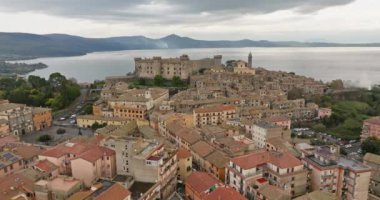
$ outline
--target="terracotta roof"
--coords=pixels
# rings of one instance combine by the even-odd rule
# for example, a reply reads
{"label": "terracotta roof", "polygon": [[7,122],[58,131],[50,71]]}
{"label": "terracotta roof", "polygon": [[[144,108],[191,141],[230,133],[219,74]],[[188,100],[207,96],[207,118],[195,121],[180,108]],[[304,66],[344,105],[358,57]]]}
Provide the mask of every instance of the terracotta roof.
{"label": "terracotta roof", "polygon": [[218,150],[216,150],[205,158],[205,160],[206,160],[218,168],[222,168],[226,167],[226,166],[230,160],[230,158],[225,155],[225,154]]}
{"label": "terracotta roof", "polygon": [[115,183],[108,189],[93,199],[96,200],[110,200],[108,199],[117,200],[123,200],[132,194],[130,192],[127,188],[125,188],[121,185],[117,183]]}
{"label": "terracotta roof", "polygon": [[29,193],[33,193],[34,181],[20,174],[12,174],[12,175],[4,177],[0,179],[0,200],[7,200],[11,199],[17,195],[22,194],[29,192]]}
{"label": "terracotta roof", "polygon": [[57,169],[59,167],[55,165],[46,159],[44,160],[37,161],[39,162],[35,164],[35,167],[42,171],[49,173]]}
{"label": "terracotta roof", "polygon": [[179,148],[179,150],[177,152],[177,157],[178,159],[182,159],[187,158],[192,156],[190,152],[187,150],[183,148]]}
{"label": "terracotta roof", "polygon": [[208,194],[208,195],[203,198],[205,200],[247,200],[246,198],[234,189],[230,187],[218,187],[213,191]]}
{"label": "terracotta roof", "polygon": [[201,172],[195,171],[196,172],[192,172],[187,178],[185,184],[186,182],[186,187],[190,186],[194,191],[200,193],[204,192],[209,189],[210,189],[210,187],[216,184],[220,183],[221,182],[209,174],[205,172]]}
{"label": "terracotta roof", "polygon": [[109,156],[114,155],[115,153],[114,151],[104,147],[96,147],[92,149],[88,151],[87,151],[79,156],[78,158],[81,158],[90,162],[94,162],[102,158],[104,155]]}
{"label": "terracotta roof", "polygon": [[92,144],[80,143],[76,143],[70,142],[68,143],[64,143],[56,145],[56,146],[41,153],[40,155],[50,157],[54,157],[58,158],[63,156],[66,154],[73,154],[77,156],[87,151],[96,147],[96,145]]}
{"label": "terracotta roof", "polygon": [[38,156],[39,154],[43,152],[43,149],[37,146],[21,145],[23,146],[19,146],[13,149],[13,152],[20,156],[25,160],[29,160],[33,158]]}
{"label": "terracotta roof", "polygon": [[216,112],[220,112],[232,110],[236,110],[236,107],[232,105],[215,105],[217,106],[213,106],[201,108],[194,109],[194,112],[197,113],[203,113]]}
{"label": "terracotta roof", "polygon": [[284,191],[277,187],[273,185],[266,185],[262,187],[257,190],[264,196],[268,199],[273,200],[290,200],[291,198],[291,196]]}
{"label": "terracotta roof", "polygon": [[372,117],[374,118],[370,118],[364,121],[365,122],[373,124],[380,125],[380,117]]}
{"label": "terracotta roof", "polygon": [[215,151],[215,148],[211,146],[211,145],[204,141],[198,141],[198,142],[191,146],[190,149],[195,153],[201,157],[205,157],[209,155],[214,151]]}
{"label": "terracotta roof", "polygon": [[238,165],[244,169],[250,169],[268,163],[275,165],[280,168],[289,168],[297,166],[302,165],[302,162],[294,156],[288,152],[278,152],[262,150],[260,150],[255,152],[245,155],[234,158],[231,161],[237,165]]}
{"label": "terracotta roof", "polygon": [[0,140],[0,147],[1,147],[9,143],[18,142],[19,140],[17,136],[9,135],[10,136],[1,137]]}

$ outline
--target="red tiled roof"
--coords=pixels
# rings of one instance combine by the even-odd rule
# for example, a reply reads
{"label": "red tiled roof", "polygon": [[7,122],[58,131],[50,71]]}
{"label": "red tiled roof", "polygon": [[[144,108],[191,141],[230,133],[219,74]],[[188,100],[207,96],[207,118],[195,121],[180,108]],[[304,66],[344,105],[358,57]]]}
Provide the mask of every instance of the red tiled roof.
{"label": "red tiled roof", "polygon": [[365,121],[365,122],[373,124],[380,125],[380,117],[372,117],[374,118],[370,118],[366,120]]}
{"label": "red tiled roof", "polygon": [[122,200],[126,198],[131,195],[131,194],[127,188],[125,188],[121,185],[117,183],[115,183],[108,189],[93,199],[96,200],[111,200],[109,199],[116,200]]}
{"label": "red tiled roof", "polygon": [[250,169],[260,165],[262,165],[269,161],[269,155],[267,151],[263,150],[260,150],[255,152],[241,156],[233,158],[231,161],[237,165],[244,169]]}
{"label": "red tiled roof", "polygon": [[198,142],[191,146],[190,148],[193,152],[197,154],[201,157],[205,157],[209,155],[216,150],[215,149],[215,148],[211,146],[211,145],[204,141],[198,141]]}
{"label": "red tiled roof", "polygon": [[79,156],[79,158],[81,158],[90,162],[94,162],[100,159],[105,155],[106,156],[110,156],[116,153],[114,151],[107,148],[101,147],[96,147],[92,149],[88,151],[87,151]]}
{"label": "red tiled roof", "polygon": [[42,171],[50,173],[51,172],[58,168],[59,167],[55,165],[46,159],[44,160],[37,161],[39,162],[34,166],[37,168],[41,170]]}
{"label": "red tiled roof", "polygon": [[236,110],[236,107],[232,105],[215,105],[217,106],[213,106],[201,108],[194,109],[194,112],[197,113],[203,113],[216,112],[220,112],[232,110]]}
{"label": "red tiled roof", "polygon": [[186,182],[186,187],[190,186],[194,191],[200,193],[204,192],[209,189],[210,189],[210,187],[216,184],[220,183],[221,182],[209,174],[205,172],[199,172],[195,171],[197,172],[192,172],[187,178],[185,184]]}
{"label": "red tiled roof", "polygon": [[177,152],[177,157],[178,159],[182,159],[187,158],[192,156],[190,152],[187,150],[183,148],[179,148],[179,150]]}
{"label": "red tiled roof", "polygon": [[234,189],[233,189],[230,187],[217,187],[217,188],[206,196],[205,195],[204,200],[247,200],[246,198]]}
{"label": "red tiled roof", "polygon": [[234,158],[231,161],[244,169],[250,169],[268,163],[270,163],[277,166],[281,168],[290,168],[296,166],[302,165],[302,162],[294,156],[288,152],[271,152],[264,150],[261,150],[245,155]]}

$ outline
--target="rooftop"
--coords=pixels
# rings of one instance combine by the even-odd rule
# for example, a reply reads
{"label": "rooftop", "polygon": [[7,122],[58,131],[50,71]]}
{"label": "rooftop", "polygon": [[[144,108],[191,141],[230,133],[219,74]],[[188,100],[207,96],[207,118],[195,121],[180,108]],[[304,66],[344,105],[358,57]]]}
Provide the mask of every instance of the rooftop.
{"label": "rooftop", "polygon": [[246,198],[234,189],[230,187],[226,187],[222,186],[223,187],[218,187],[203,198],[205,200],[247,200]]}
{"label": "rooftop", "polygon": [[125,187],[120,184],[116,183],[109,188],[100,194],[96,197],[95,196],[94,200],[107,200],[111,199],[120,200],[124,199],[131,195],[131,194],[128,189],[124,188]]}
{"label": "rooftop", "polygon": [[52,189],[54,191],[62,191],[67,192],[69,191],[76,186],[80,184],[81,184],[80,181],[73,179],[75,178],[69,177],[56,177],[48,182],[48,187]]}
{"label": "rooftop", "polygon": [[9,151],[2,151],[4,152],[0,152],[0,169],[2,169],[7,166],[17,162],[21,160],[23,158]]}
{"label": "rooftop", "polygon": [[203,158],[209,155],[214,151],[215,151],[215,148],[211,146],[211,145],[206,142],[202,140],[200,141],[199,141],[190,147],[190,149],[201,157],[203,157]]}
{"label": "rooftop", "polygon": [[380,117],[372,117],[374,118],[370,118],[364,121],[365,122],[373,124],[380,125]]}
{"label": "rooftop", "polygon": [[188,158],[192,156],[190,152],[187,150],[183,148],[179,148],[179,150],[177,152],[177,159],[183,159]]}
{"label": "rooftop", "polygon": [[205,172],[201,172],[195,171],[196,172],[192,172],[187,178],[185,183],[187,188],[187,186],[189,186],[196,192],[200,193],[204,192],[209,189],[213,186],[220,183],[221,182],[209,174]]}
{"label": "rooftop", "polygon": [[212,106],[201,108],[194,109],[194,112],[197,113],[203,113],[218,112],[222,112],[227,111],[236,110],[236,107],[232,105],[215,105],[217,106]]}
{"label": "rooftop", "polygon": [[360,162],[353,160],[341,157],[340,157],[338,161],[337,160],[338,165],[346,169],[346,168],[354,171],[359,172],[371,171],[371,168],[367,166]]}
{"label": "rooftop", "polygon": [[230,159],[229,157],[220,151],[218,150],[216,150],[205,158],[205,160],[206,160],[212,164],[212,165],[217,167],[218,168],[224,168],[228,163]]}

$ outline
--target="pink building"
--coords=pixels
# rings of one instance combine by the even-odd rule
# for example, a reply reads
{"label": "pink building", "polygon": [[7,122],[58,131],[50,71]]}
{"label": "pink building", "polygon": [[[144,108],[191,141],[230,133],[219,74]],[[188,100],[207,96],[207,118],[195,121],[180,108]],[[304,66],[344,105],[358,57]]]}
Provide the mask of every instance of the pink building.
{"label": "pink building", "polygon": [[104,178],[111,179],[116,175],[116,157],[115,151],[109,149],[104,147],[98,147],[84,153],[78,157],[71,160],[72,176],[77,179],[83,181],[85,186],[89,187],[96,181],[100,178]]}
{"label": "pink building", "polygon": [[264,120],[266,121],[277,126],[279,126],[287,130],[289,130],[291,127],[291,121],[288,117],[282,116],[275,116],[271,117]]}
{"label": "pink building", "polygon": [[327,117],[330,117],[332,113],[332,110],[329,108],[319,108],[318,111],[318,117],[319,119]]}
{"label": "pink building", "polygon": [[375,117],[368,119],[363,122],[362,132],[361,136],[362,140],[364,140],[369,137],[375,137],[379,139],[380,139],[380,117]]}

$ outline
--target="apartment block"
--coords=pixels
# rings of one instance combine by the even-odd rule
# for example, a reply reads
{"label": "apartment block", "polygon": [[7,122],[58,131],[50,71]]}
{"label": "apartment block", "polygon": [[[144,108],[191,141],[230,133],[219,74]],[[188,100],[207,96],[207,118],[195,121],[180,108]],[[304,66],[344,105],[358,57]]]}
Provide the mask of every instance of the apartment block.
{"label": "apartment block", "polygon": [[237,157],[231,159],[226,169],[226,184],[234,188],[247,197],[252,196],[256,196],[258,187],[254,185],[259,178],[259,182],[266,182],[266,181],[284,191],[285,193],[294,197],[302,195],[306,193],[307,181],[307,171],[304,167],[302,162],[288,152],[280,152],[261,150]]}
{"label": "apartment block", "polygon": [[194,125],[200,127],[200,126],[209,125],[219,125],[227,121],[228,120],[233,119],[237,117],[236,111],[236,107],[232,105],[214,105],[216,106],[212,106],[194,109],[193,112],[194,121]]}
{"label": "apartment block", "polygon": [[362,129],[361,138],[363,140],[367,139],[368,137],[372,137],[379,138],[380,140],[380,117],[374,117],[366,120],[364,120]]}
{"label": "apartment block", "polygon": [[7,121],[9,126],[9,131],[14,135],[18,136],[20,135],[24,135],[33,131],[34,129],[32,113],[32,108],[27,106],[23,104],[7,103],[3,103],[0,107],[0,119],[3,119]]}

